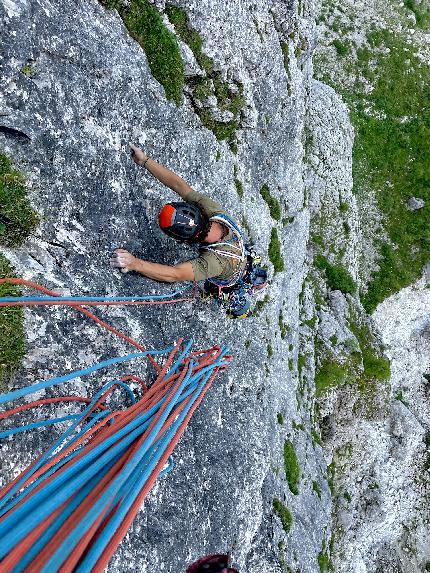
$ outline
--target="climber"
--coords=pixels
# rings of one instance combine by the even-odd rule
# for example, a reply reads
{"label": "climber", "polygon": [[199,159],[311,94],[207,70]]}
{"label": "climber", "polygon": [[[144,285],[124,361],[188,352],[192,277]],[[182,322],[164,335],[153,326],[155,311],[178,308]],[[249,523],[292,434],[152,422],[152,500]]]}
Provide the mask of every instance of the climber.
{"label": "climber", "polygon": [[[137,165],[145,167],[152,175],[179,195],[185,202],[174,202],[164,205],[159,216],[160,227],[167,235],[179,241],[199,245],[199,256],[195,259],[172,266],[147,261],[137,258],[125,249],[116,249],[110,261],[111,266],[119,268],[123,272],[135,271],[155,280],[168,282],[205,280],[205,290],[210,293],[213,288],[221,296],[221,290],[228,292],[225,298],[234,309],[232,313],[235,317],[248,314],[250,305],[244,292],[239,297],[231,294],[235,288],[255,266],[250,259],[245,247],[241,230],[235,221],[215,202],[207,196],[194,190],[180,177],[148,156],[137,146],[130,144],[132,157]],[[259,266],[257,272],[253,273],[257,288],[266,283],[266,272]]]}

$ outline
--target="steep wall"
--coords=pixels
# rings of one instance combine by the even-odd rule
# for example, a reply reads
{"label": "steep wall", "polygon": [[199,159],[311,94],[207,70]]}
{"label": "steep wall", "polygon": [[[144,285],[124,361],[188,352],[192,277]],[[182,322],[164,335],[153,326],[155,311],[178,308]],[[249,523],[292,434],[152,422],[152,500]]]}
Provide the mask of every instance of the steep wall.
{"label": "steep wall", "polygon": [[[240,221],[268,264],[272,284],[261,294],[252,318],[234,322],[202,300],[170,307],[121,308],[99,311],[103,317],[151,348],[164,347],[181,336],[194,339],[197,348],[223,342],[230,347],[235,361],[209,392],[175,451],[175,470],[159,480],[109,566],[110,572],[149,571],[183,572],[187,564],[202,554],[229,550],[240,573],[391,572],[421,572],[430,558],[428,500],[428,371],[429,276],[386,299],[370,317],[366,288],[378,266],[378,243],[388,237],[375,189],[357,193],[353,160],[355,130],[347,91],[352,74],[340,85],[342,45],[325,42],[333,19],[356,19],[348,40],[364,41],[364,29],[376,13],[381,27],[381,3],[320,12],[318,31],[314,2],[263,0],[199,1],[95,0],[1,0],[0,5],[3,51],[0,67],[0,150],[25,174],[30,201],[41,217],[39,225],[22,247],[1,249],[21,276],[71,294],[124,295],[171,292],[172,288],[135,275],[114,273],[107,264],[112,249],[121,246],[146,259],[170,264],[193,257],[194,252],[167,239],[157,227],[157,213],[173,194],[130,160],[127,144],[130,139],[187,180],[191,186],[214,197]],[[128,348],[68,309],[26,309],[27,354],[11,385],[16,387],[127,352]],[[20,435],[1,445],[2,484],[8,481],[61,432],[61,427]],[[48,391],[44,395],[75,393],[92,395],[105,381],[125,372],[120,368]],[[134,9],[149,11],[144,30]],[[132,372],[149,377],[146,367],[136,363]],[[69,413],[73,409],[63,405],[49,414]],[[47,415],[42,412],[21,417],[21,422]],[[155,52],[145,38],[156,37]],[[317,66],[315,79],[312,58],[315,48]]]}

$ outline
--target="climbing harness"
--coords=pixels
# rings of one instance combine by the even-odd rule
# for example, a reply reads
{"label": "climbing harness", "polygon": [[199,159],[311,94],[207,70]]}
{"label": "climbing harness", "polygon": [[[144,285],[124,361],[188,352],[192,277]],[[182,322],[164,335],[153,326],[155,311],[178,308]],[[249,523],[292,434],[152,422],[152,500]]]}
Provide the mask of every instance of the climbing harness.
{"label": "climbing harness", "polygon": [[[231,360],[226,347],[215,346],[207,350],[191,351],[192,341],[179,340],[175,345],[162,350],[146,350],[142,345],[89,312],[81,305],[103,303],[99,300],[88,300],[84,297],[65,297],[62,303],[81,312],[131,344],[138,350],[125,356],[115,357],[67,374],[40,381],[26,388],[20,388],[0,397],[0,404],[103,370],[112,365],[126,365],[132,360],[148,359],[155,370],[155,380],[150,384],[134,374],[112,379],[90,398],[74,396],[46,398],[23,404],[0,414],[0,420],[8,420],[18,413],[63,402],[82,404],[81,412],[8,428],[0,433],[3,438],[58,422],[70,422],[68,428],[49,448],[0,491],[0,570],[5,571],[68,571],[102,573],[127,531],[156,479],[172,469],[171,455],[193,414],[218,373],[227,367]],[[0,305],[5,306],[51,303],[62,298],[41,286],[22,279],[2,279],[0,281],[32,286],[48,295],[49,301],[33,300],[29,297],[0,297]],[[112,409],[108,398],[115,389],[125,392],[130,405],[122,410]],[[165,298],[172,302],[179,293],[172,293],[171,298],[138,297],[133,303],[161,304]],[[116,299],[117,303],[132,302]]]}

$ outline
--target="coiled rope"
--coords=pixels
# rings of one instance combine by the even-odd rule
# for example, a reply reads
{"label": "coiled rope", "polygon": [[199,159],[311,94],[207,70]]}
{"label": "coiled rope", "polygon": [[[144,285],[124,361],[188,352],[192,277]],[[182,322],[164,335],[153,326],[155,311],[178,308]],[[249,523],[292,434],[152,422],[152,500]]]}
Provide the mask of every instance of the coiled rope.
{"label": "coiled rope", "polygon": [[[191,352],[192,341],[179,341],[173,346],[159,351],[150,351],[81,307],[83,301],[73,302],[68,299],[64,303],[86,314],[140,350],[131,354],[106,360],[87,368],[36,383],[0,396],[0,403],[5,403],[42,389],[48,388],[131,360],[150,359],[156,371],[155,381],[149,386],[139,377],[131,375],[109,381],[91,398],[70,396],[42,399],[16,407],[0,414],[0,419],[10,418],[20,412],[61,401],[80,402],[86,406],[82,411],[71,415],[8,429],[0,433],[1,438],[52,423],[70,421],[70,426],[48,449],[0,492],[0,570],[7,572],[102,572],[123,538],[156,479],[172,468],[169,458],[193,414],[219,371],[227,367],[231,359],[225,347],[215,346],[207,350]],[[111,410],[107,403],[108,396],[117,388],[125,391],[131,405],[122,410]],[[138,400],[127,382],[131,380],[141,385],[142,393]],[[5,305],[17,303],[0,299]],[[13,279],[29,286],[29,281]],[[56,294],[48,291],[49,297]]]}

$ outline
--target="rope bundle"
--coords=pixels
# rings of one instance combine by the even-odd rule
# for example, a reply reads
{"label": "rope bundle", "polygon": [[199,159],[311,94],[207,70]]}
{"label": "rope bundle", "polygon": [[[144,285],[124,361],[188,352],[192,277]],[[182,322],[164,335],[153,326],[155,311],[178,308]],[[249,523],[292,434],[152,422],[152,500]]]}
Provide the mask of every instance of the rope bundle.
{"label": "rope bundle", "polygon": [[[109,381],[91,398],[70,397],[41,399],[1,413],[0,419],[10,417],[19,412],[61,400],[82,402],[85,406],[83,411],[74,415],[11,429],[1,433],[0,438],[49,423],[70,420],[71,425],[55,443],[0,492],[0,569],[6,572],[102,572],[123,538],[156,479],[171,468],[170,456],[193,414],[219,371],[227,366],[231,360],[225,348],[217,346],[203,351],[191,352],[192,341],[180,341],[172,347],[158,351],[148,351],[133,340],[128,340],[142,351],[101,362],[91,367],[37,383],[0,397],[1,404],[41,389],[53,386],[129,360],[149,358],[156,371],[155,381],[149,386],[135,375]],[[122,410],[110,410],[106,400],[116,387],[126,392],[132,405]],[[143,394],[137,401],[129,384],[130,378],[141,385]]]}

